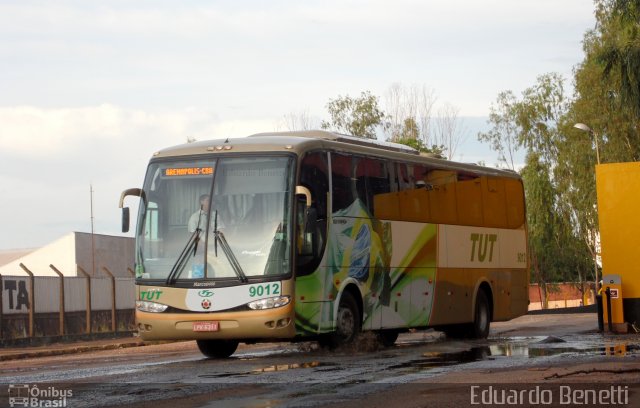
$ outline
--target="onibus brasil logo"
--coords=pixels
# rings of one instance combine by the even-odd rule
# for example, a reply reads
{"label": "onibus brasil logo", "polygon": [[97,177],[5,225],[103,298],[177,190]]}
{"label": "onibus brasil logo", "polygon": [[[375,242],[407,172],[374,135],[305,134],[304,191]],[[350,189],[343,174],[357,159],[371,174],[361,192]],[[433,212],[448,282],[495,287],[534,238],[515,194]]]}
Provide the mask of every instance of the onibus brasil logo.
{"label": "onibus brasil logo", "polygon": [[73,397],[73,391],[69,389],[62,389],[51,386],[40,388],[36,385],[20,384],[16,385],[12,384],[8,387],[9,407],[67,407],[68,398]]}

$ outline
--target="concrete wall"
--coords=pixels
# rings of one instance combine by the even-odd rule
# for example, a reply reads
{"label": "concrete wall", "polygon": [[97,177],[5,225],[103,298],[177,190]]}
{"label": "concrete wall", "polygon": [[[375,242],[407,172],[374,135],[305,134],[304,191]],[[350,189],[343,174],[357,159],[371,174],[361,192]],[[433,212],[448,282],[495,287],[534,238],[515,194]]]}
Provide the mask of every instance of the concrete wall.
{"label": "concrete wall", "polygon": [[[95,251],[92,252],[92,241],[91,234],[87,233],[75,232],[75,247],[76,263],[93,277],[105,277],[101,267],[105,266],[117,277],[124,277],[128,278],[132,277],[127,268],[133,269],[134,265],[134,239],[129,237],[122,237],[94,234],[94,245]],[[93,271],[93,266],[95,264],[95,271]],[[92,255],[94,253],[95,263]]]}

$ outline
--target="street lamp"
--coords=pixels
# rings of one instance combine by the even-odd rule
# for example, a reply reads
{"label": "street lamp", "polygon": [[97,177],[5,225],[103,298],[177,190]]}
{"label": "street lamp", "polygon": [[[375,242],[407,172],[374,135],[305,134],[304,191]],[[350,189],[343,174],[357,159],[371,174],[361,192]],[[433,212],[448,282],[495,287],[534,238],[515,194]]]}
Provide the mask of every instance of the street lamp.
{"label": "street lamp", "polygon": [[597,135],[590,127],[585,124],[581,123],[575,123],[573,127],[588,133],[592,135],[594,137],[595,143],[596,154],[597,162],[598,166],[600,164],[599,151],[598,143],[598,139]]}

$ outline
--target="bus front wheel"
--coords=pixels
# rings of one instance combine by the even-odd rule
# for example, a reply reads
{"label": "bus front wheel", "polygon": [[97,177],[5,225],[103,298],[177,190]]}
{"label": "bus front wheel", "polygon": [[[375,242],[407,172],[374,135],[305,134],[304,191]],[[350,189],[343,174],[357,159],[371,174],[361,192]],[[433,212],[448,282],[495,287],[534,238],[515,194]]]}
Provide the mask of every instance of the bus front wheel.
{"label": "bus front wheel", "polygon": [[355,299],[351,293],[345,291],[342,295],[340,303],[338,308],[336,320],[336,328],[334,332],[328,335],[324,336],[320,339],[320,345],[325,347],[334,348],[343,345],[349,344],[353,342],[360,332],[361,328],[361,319],[359,309]]}
{"label": "bus front wheel", "polygon": [[202,354],[209,358],[226,358],[232,355],[236,350],[238,346],[239,342],[235,340],[220,340],[207,339],[203,340],[196,340],[198,347]]}

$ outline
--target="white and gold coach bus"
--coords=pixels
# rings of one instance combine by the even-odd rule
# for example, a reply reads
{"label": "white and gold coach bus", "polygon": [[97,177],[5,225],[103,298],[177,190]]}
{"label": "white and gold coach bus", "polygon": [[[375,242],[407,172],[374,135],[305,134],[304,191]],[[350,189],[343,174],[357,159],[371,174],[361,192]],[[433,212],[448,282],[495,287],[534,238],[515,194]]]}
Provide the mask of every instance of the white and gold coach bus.
{"label": "white and gold coach bus", "polygon": [[129,209],[123,206],[126,195],[140,197],[135,246],[136,302],[136,324],[142,339],[194,339],[206,357],[229,357],[241,342],[313,339],[330,346],[353,342],[361,331],[374,331],[383,344],[392,345],[401,331],[433,327],[452,336],[487,338],[491,321],[504,321],[526,313],[528,305],[528,263],[523,182],[515,172],[427,157],[403,145],[368,140],[322,131],[257,134],[244,138],[189,143],[156,152],[149,163],[143,187],[123,191],[119,204],[123,209],[123,231],[129,228]]}

